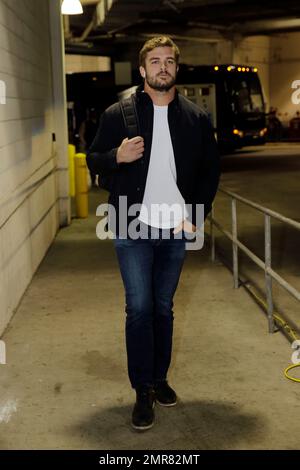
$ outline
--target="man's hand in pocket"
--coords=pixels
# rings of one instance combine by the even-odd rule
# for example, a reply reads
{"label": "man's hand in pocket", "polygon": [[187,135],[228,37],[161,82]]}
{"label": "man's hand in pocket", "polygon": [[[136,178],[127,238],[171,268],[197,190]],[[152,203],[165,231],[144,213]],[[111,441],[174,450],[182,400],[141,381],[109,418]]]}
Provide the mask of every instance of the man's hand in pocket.
{"label": "man's hand in pocket", "polygon": [[188,233],[194,233],[196,230],[196,226],[194,225],[186,219],[178,225],[173,231],[174,235],[182,230]]}

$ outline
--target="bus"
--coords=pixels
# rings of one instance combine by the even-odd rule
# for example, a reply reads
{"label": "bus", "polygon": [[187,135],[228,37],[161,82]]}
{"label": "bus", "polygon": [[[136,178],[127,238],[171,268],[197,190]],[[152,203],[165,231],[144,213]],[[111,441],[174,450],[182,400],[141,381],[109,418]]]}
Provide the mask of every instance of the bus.
{"label": "bus", "polygon": [[206,111],[214,129],[220,147],[226,149],[233,149],[248,145],[265,144],[267,130],[264,100],[257,67],[229,64],[205,66],[192,66],[180,64],[177,80],[178,91],[201,107]]}

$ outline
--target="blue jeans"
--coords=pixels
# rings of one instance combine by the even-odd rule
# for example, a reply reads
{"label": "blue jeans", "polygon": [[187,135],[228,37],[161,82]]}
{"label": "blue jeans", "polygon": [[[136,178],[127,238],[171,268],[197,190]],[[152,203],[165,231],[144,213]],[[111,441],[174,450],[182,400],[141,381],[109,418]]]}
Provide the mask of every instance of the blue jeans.
{"label": "blue jeans", "polygon": [[133,388],[139,386],[148,385],[152,386],[155,382],[166,379],[171,359],[173,327],[173,297],[177,287],[185,256],[185,239],[163,239],[164,229],[157,229],[158,239],[144,239],[140,238],[136,240],[115,238],[114,242],[124,286],[126,299],[126,341],[128,372],[130,381]]}

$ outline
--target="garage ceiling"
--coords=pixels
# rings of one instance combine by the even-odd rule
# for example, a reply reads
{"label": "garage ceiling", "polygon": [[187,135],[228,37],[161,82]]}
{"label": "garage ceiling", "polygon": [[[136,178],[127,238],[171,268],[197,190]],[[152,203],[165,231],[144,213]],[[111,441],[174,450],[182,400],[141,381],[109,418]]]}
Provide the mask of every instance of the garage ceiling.
{"label": "garage ceiling", "polygon": [[70,52],[97,53],[113,52],[119,47],[125,48],[129,44],[142,42],[149,36],[165,33],[177,39],[192,41],[217,41],[223,38],[232,39],[239,37],[257,34],[274,34],[279,32],[300,31],[300,0],[294,0],[233,0],[81,0],[84,12],[82,15],[64,17],[65,27],[66,50]]}

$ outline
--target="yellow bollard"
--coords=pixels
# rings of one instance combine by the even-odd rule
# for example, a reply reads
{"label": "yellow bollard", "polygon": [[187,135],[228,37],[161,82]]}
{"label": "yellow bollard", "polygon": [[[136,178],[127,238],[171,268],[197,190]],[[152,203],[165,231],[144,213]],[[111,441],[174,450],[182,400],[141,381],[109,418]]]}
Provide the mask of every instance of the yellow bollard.
{"label": "yellow bollard", "polygon": [[68,151],[69,171],[69,195],[72,197],[76,196],[75,195],[75,175],[74,164],[74,160],[76,149],[74,145],[70,144],[68,146]]}
{"label": "yellow bollard", "polygon": [[75,193],[76,213],[77,217],[84,218],[88,217],[88,183],[87,176],[86,155],[82,153],[77,153],[74,158],[75,176]]}

